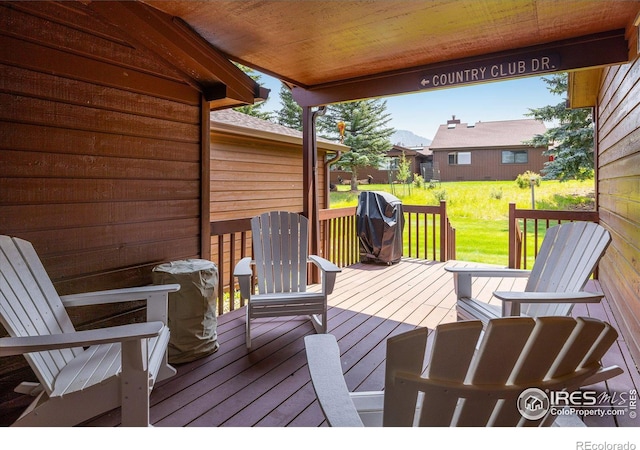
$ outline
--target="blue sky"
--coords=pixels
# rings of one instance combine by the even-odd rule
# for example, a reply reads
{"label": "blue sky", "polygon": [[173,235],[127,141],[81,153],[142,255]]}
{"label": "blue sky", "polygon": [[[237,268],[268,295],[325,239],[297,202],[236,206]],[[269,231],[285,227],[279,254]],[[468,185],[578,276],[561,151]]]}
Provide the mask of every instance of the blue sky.
{"label": "blue sky", "polygon": [[[477,85],[430,91],[414,94],[409,94],[385,98],[388,112],[392,115],[391,126],[396,129],[408,130],[422,137],[433,139],[439,125],[443,124],[454,115],[464,123],[474,123],[480,121],[497,121],[530,118],[524,115],[531,109],[557,104],[564,100],[561,96],[552,94],[548,91],[546,83],[538,76],[514,80],[494,82]],[[279,96],[280,82],[266,75],[261,75],[260,82],[271,91],[265,110],[277,110],[281,108]]]}

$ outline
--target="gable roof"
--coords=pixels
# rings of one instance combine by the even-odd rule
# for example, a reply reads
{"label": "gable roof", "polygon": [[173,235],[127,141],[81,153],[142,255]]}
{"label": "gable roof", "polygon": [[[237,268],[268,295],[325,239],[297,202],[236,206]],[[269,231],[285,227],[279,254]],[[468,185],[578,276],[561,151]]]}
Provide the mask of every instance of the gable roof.
{"label": "gable roof", "polygon": [[[212,130],[231,132],[236,134],[253,137],[297,144],[301,144],[303,136],[302,132],[276,123],[230,109],[223,109],[225,110],[211,111],[210,116]],[[349,147],[342,144],[318,137],[317,139],[318,147],[326,151],[339,152],[349,151]]]}
{"label": "gable roof", "polygon": [[534,119],[515,120],[484,122],[478,122],[473,125],[462,123],[440,125],[430,146],[430,150],[468,148],[505,147],[524,146],[523,142],[532,139],[535,135],[542,134],[547,130],[544,123]]}

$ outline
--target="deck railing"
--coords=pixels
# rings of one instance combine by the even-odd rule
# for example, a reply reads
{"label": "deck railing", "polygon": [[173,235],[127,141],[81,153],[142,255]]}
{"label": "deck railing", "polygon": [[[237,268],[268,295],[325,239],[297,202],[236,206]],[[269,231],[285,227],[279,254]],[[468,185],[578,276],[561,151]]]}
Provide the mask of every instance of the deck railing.
{"label": "deck railing", "polygon": [[[403,205],[403,210],[405,222],[404,229],[404,256],[443,261],[455,259],[455,230],[451,225],[446,213],[446,202],[442,201],[439,206]],[[322,233],[328,238],[323,239],[323,255],[339,267],[345,267],[360,261],[359,242],[356,229],[356,206],[345,208],[320,210],[319,215]]]}
{"label": "deck railing", "polygon": [[[211,222],[211,256],[218,269],[218,315],[244,306],[244,299],[240,298],[233,272],[235,265],[241,258],[252,255],[250,224],[250,218]],[[455,258],[455,230],[451,225],[446,213],[446,202],[442,201],[439,206],[423,206],[403,205],[405,219],[404,236],[404,255],[410,257],[443,261]],[[321,242],[320,255],[328,259],[341,268],[359,262],[359,244],[356,229],[356,207],[334,209],[324,209],[319,211]]]}
{"label": "deck railing", "polygon": [[543,240],[546,229],[564,222],[583,221],[599,222],[599,215],[597,211],[568,211],[546,210],[517,209],[515,203],[509,203],[509,267],[527,269],[535,259]]}

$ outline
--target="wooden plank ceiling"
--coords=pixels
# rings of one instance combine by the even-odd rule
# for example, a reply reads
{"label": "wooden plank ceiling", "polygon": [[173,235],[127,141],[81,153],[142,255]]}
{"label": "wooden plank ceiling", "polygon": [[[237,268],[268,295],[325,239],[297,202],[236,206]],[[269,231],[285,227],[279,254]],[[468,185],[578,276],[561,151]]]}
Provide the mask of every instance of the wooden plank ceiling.
{"label": "wooden plank ceiling", "polygon": [[[429,76],[467,70],[486,62],[490,67],[496,62],[531,58],[552,54],[552,63],[560,61],[559,65],[547,69],[572,70],[628,61],[627,41],[640,8],[640,1],[618,0],[599,1],[595,0],[517,0],[511,1],[481,0],[401,1],[274,1],[264,0],[197,2],[187,1],[145,0],[147,4],[182,19],[207,41],[231,59],[270,74],[296,87],[294,94],[303,107],[331,102],[452,86],[429,84]],[[471,82],[488,81],[486,77],[465,80]]]}

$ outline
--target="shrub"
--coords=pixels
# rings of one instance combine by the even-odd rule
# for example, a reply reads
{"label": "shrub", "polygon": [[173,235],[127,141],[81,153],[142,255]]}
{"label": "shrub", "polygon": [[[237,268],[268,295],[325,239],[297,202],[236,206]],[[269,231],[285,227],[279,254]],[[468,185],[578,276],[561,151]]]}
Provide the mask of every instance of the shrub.
{"label": "shrub", "polygon": [[518,186],[523,189],[530,187],[531,181],[533,179],[536,186],[539,187],[541,182],[541,175],[531,171],[527,171],[522,174],[518,175],[515,181]]}
{"label": "shrub", "polygon": [[438,202],[447,200],[447,193],[445,189],[436,189],[438,190],[433,190],[432,193]]}
{"label": "shrub", "polygon": [[493,199],[499,200],[502,199],[503,195],[503,193],[502,188],[492,188],[490,192],[490,197]]}
{"label": "shrub", "polygon": [[420,175],[416,175],[413,182],[416,188],[424,188],[425,186],[425,182],[424,178]]}

